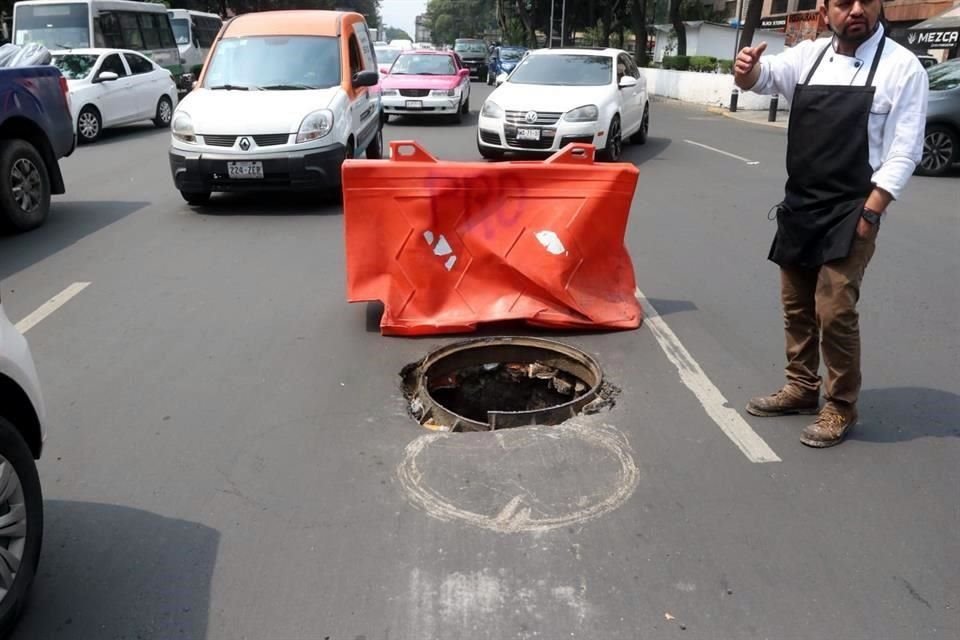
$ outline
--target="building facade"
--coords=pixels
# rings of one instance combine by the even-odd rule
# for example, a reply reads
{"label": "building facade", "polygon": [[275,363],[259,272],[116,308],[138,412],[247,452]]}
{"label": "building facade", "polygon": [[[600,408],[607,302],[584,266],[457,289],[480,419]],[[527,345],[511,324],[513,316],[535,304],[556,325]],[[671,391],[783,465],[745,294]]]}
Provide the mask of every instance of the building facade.
{"label": "building facade", "polygon": [[[820,15],[819,9],[824,0],[764,0],[760,28],[783,30],[786,34],[787,45],[791,46],[804,39],[819,37],[827,31],[827,25]],[[911,38],[910,28],[924,21],[942,14],[959,4],[958,0],[883,0],[884,15],[890,27],[889,34],[891,38],[912,49],[919,51],[923,50],[923,45],[915,36]],[[955,49],[946,51],[946,57],[954,57],[958,54]]]}

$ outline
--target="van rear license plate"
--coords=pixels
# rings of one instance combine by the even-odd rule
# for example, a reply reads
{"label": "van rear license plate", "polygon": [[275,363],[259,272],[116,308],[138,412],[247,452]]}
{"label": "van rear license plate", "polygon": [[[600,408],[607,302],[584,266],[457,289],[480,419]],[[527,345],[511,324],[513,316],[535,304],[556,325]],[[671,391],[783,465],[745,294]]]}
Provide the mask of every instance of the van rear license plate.
{"label": "van rear license plate", "polygon": [[541,137],[541,132],[539,129],[519,128],[517,132],[517,140],[534,141],[539,141]]}
{"label": "van rear license plate", "polygon": [[244,161],[242,162],[227,162],[228,176],[231,179],[264,179],[263,164],[259,161]]}

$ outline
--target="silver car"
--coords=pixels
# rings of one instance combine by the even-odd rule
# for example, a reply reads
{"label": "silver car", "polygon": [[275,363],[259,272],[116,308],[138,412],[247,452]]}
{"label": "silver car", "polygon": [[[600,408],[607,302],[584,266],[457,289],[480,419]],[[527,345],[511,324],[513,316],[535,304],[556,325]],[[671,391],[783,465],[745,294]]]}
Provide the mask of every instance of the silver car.
{"label": "silver car", "polygon": [[927,70],[929,79],[929,93],[927,118],[922,160],[916,171],[917,175],[938,176],[946,174],[954,164],[960,162],[960,59],[954,59],[931,67]]}

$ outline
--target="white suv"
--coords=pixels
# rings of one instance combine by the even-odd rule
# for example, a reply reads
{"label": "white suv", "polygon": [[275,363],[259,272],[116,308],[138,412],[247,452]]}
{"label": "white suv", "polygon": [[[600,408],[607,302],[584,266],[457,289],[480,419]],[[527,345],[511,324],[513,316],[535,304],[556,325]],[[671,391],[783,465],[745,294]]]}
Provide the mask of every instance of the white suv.
{"label": "white suv", "polygon": [[173,116],[170,164],[175,186],[189,204],[204,204],[214,191],[307,190],[339,186],[343,160],[365,153],[368,158],[381,158],[383,118],[375,53],[364,17],[355,12],[309,11],[274,11],[244,14],[226,23],[211,51],[196,88],[183,99]]}
{"label": "white suv", "polygon": [[645,79],[628,53],[617,49],[544,49],[532,51],[520,62],[504,83],[492,93],[482,107],[478,125],[478,150],[487,159],[501,158],[506,152],[555,152],[572,142],[595,144],[604,160],[617,161],[621,156],[624,139],[640,144],[645,143],[649,126],[649,103]]}
{"label": "white suv", "polygon": [[43,501],[35,460],[40,457],[44,439],[45,413],[37,375],[27,342],[7,318],[0,305],[0,637],[7,637],[19,614],[36,572],[41,546],[43,522]]}

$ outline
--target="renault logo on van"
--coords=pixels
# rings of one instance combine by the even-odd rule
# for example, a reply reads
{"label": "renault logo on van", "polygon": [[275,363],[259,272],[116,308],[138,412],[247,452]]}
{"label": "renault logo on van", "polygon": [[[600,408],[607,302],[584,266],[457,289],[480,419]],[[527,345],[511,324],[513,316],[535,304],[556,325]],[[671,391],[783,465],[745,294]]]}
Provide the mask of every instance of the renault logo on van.
{"label": "renault logo on van", "polygon": [[251,145],[249,138],[243,136],[240,140],[239,145],[242,150],[246,151],[250,149]]}

